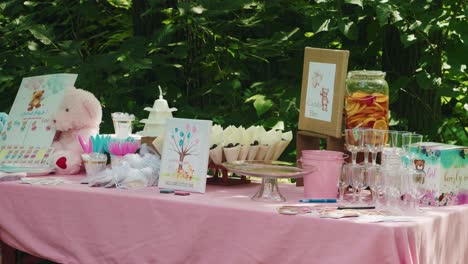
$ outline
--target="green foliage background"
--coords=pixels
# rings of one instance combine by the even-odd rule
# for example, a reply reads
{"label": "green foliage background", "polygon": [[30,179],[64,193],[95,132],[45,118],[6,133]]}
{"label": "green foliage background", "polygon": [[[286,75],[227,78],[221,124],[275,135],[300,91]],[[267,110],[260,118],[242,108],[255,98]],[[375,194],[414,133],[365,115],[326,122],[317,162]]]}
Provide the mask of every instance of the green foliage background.
{"label": "green foliage background", "polygon": [[[101,132],[113,132],[110,112],[121,111],[133,113],[139,118],[146,118],[148,114],[142,108],[152,105],[158,95],[157,84],[162,86],[170,106],[178,107],[177,117],[209,119],[224,126],[260,124],[270,128],[279,120],[284,121],[286,129],[296,131],[297,127],[304,46],[351,50],[349,69],[385,70],[390,85],[392,129],[415,131],[427,135],[427,140],[468,145],[467,51],[468,33],[466,0],[390,1],[354,0],[273,0],[263,1],[241,0],[199,0],[69,1],[9,1],[0,2],[0,111],[9,111],[22,77],[62,72],[79,73],[76,86],[92,91],[101,101],[104,107],[104,121]],[[294,151],[294,142],[288,151]]]}

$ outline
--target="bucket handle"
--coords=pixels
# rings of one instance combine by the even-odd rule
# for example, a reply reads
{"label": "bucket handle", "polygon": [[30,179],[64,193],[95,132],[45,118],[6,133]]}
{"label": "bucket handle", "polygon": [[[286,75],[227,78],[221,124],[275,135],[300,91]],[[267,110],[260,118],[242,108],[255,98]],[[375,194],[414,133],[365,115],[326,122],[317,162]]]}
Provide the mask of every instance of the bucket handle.
{"label": "bucket handle", "polygon": [[[302,159],[302,157],[296,160],[296,164],[297,164],[299,168],[303,168],[304,170],[303,164],[304,166]],[[342,160],[344,165],[347,162],[343,161],[350,156],[346,154],[343,155],[345,156],[341,159],[342,158],[338,159],[331,159],[332,161],[335,160]]]}
{"label": "bucket handle", "polygon": [[[343,157],[342,158],[332,159],[327,159],[330,160],[344,160],[350,157],[348,156],[350,155],[343,153]],[[297,163],[301,162],[302,164],[302,157],[297,160],[296,161]],[[323,160],[319,159],[320,161],[324,161],[324,158]]]}

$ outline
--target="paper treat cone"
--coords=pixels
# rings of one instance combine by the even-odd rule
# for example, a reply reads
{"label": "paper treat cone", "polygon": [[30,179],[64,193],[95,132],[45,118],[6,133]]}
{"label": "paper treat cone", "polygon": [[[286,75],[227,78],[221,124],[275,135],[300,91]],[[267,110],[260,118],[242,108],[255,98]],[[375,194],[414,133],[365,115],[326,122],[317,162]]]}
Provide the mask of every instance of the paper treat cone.
{"label": "paper treat cone", "polygon": [[242,146],[238,145],[234,147],[224,147],[223,150],[225,157],[227,162],[230,162],[238,160],[238,157],[240,153],[241,147]]}
{"label": "paper treat cone", "polygon": [[270,146],[270,148],[268,148],[267,152],[264,158],[264,160],[269,161],[269,160],[273,160],[273,157],[275,153],[276,147],[277,149],[277,144],[279,141]]}
{"label": "paper treat cone", "polygon": [[277,142],[274,154],[273,155],[272,160],[277,161],[275,160],[279,160],[278,159],[289,144],[291,141],[282,140],[278,142]]}
{"label": "paper treat cone", "polygon": [[255,160],[264,160],[267,153],[270,147],[269,145],[260,145],[256,156],[255,155]]}
{"label": "paper treat cone", "polygon": [[223,160],[223,152],[222,147],[223,146],[219,145],[213,149],[212,148],[209,152],[209,156],[213,163],[217,165],[221,164]]}
{"label": "paper treat cone", "polygon": [[240,152],[238,158],[238,160],[246,160],[249,153],[250,147],[252,146],[248,145],[243,145],[242,147],[241,145]]}
{"label": "paper treat cone", "polygon": [[247,160],[254,160],[257,154],[259,149],[259,145],[252,145],[254,146],[250,146],[249,151],[247,156]]}
{"label": "paper treat cone", "polygon": [[277,143],[274,155],[272,160],[277,160],[281,155],[292,140],[292,139],[293,138],[292,131],[287,131],[289,132],[282,133],[282,139],[278,142]]}

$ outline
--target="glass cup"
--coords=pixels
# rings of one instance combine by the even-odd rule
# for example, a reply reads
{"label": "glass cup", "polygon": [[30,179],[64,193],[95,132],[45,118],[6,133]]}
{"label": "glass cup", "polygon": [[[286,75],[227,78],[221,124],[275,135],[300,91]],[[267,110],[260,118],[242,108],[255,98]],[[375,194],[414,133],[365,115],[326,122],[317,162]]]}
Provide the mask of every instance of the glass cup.
{"label": "glass cup", "polygon": [[107,156],[105,154],[99,153],[85,153],[87,154],[82,154],[82,158],[84,165],[86,173],[88,177],[97,175],[100,172],[106,169],[107,160]]}
{"label": "glass cup", "polygon": [[125,158],[125,156],[123,156],[111,155],[111,166],[112,168],[116,168],[122,166],[123,164],[123,162]]}
{"label": "glass cup", "polygon": [[382,177],[381,181],[383,194],[384,194],[385,208],[387,210],[395,212],[400,213],[402,212],[401,207],[402,206],[401,201],[401,197],[404,192],[402,188],[402,179],[404,179],[401,172],[402,168],[398,166],[389,166],[380,168],[381,171],[380,176]]}
{"label": "glass cup", "polygon": [[117,139],[123,139],[127,138],[132,134],[133,126],[133,121],[135,120],[135,116],[131,114],[118,112],[116,112],[111,114],[113,122],[115,134]]}
{"label": "glass cup", "polygon": [[402,182],[404,185],[403,189],[405,194],[404,196],[405,198],[406,211],[411,214],[419,214],[420,212],[419,204],[424,194],[425,189],[424,186],[424,180],[425,174],[423,171],[419,171],[412,169],[407,169],[402,173],[403,179],[402,177]]}

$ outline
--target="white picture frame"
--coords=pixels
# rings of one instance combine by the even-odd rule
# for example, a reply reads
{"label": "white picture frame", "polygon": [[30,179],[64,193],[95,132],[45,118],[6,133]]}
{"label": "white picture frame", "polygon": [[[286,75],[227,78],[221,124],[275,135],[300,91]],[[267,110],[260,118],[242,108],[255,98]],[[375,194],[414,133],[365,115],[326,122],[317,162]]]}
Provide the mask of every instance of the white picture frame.
{"label": "white picture frame", "polygon": [[211,128],[212,124],[212,120],[201,120],[177,118],[168,118],[166,124],[166,130],[165,130],[160,172],[158,187],[193,192],[204,193],[206,189],[206,178],[207,178]]}

